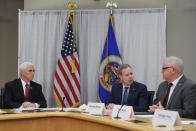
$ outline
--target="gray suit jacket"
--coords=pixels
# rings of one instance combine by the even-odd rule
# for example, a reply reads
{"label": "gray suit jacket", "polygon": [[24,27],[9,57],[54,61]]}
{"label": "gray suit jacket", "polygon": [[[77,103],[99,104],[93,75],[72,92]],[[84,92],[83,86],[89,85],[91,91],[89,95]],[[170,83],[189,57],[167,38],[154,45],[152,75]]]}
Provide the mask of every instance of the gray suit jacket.
{"label": "gray suit jacket", "polygon": [[[183,117],[196,118],[196,83],[188,79],[184,76],[179,80],[179,81],[176,86],[172,94],[171,95],[170,99],[168,102],[166,109],[171,110],[178,111],[181,117]],[[166,94],[166,91],[168,83],[167,81],[163,81],[159,86],[158,90],[156,94],[156,99],[154,100],[154,104],[155,104],[160,101],[162,103]]]}

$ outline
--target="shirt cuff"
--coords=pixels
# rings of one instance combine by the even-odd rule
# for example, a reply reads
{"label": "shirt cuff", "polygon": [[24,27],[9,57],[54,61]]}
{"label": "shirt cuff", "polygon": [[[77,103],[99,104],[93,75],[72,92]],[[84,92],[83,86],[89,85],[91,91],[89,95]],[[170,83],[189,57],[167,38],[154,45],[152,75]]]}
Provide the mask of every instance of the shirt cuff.
{"label": "shirt cuff", "polygon": [[37,103],[34,103],[36,108],[39,108],[41,106]]}

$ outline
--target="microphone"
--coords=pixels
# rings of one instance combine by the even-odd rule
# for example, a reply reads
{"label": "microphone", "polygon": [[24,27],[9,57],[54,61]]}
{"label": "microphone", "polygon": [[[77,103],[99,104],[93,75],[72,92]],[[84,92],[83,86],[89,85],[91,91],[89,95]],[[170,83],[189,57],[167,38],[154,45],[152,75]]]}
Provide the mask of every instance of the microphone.
{"label": "microphone", "polygon": [[122,104],[117,113],[117,116],[113,118],[118,119],[122,118],[118,116],[120,115],[119,114],[121,110],[124,105],[125,104]]}
{"label": "microphone", "polygon": [[64,95],[61,105],[62,103],[62,107],[60,111],[60,112],[64,112],[63,107],[64,102],[65,98],[65,97]]}
{"label": "microphone", "polygon": [[117,113],[117,116],[113,118],[120,119],[119,114],[123,106],[127,103],[128,93],[128,87],[125,87],[125,89],[123,95],[122,103],[120,104],[122,104]]}

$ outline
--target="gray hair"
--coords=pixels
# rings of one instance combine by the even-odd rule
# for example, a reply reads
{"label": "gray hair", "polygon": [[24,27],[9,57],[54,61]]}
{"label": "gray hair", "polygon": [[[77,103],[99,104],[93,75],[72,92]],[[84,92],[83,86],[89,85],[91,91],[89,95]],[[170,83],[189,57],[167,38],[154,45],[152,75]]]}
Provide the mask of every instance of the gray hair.
{"label": "gray hair", "polygon": [[123,64],[119,66],[118,71],[118,75],[121,75],[122,74],[122,70],[128,68],[128,67],[132,69],[132,67],[128,64]]}
{"label": "gray hair", "polygon": [[26,66],[33,65],[31,62],[25,62],[19,65],[19,73],[20,73],[28,67]]}
{"label": "gray hair", "polygon": [[184,69],[184,65],[182,59],[179,58],[175,56],[170,56],[166,58],[169,63],[175,66],[181,70],[183,73]]}

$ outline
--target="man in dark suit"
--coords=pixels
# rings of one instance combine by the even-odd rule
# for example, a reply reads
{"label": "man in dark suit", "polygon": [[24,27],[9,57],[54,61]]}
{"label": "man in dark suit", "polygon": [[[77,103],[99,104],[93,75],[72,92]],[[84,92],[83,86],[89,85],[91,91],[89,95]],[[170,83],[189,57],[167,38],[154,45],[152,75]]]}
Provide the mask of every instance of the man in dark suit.
{"label": "man in dark suit", "polygon": [[170,57],[165,58],[163,62],[162,72],[163,78],[166,80],[160,84],[158,90],[156,94],[156,98],[154,101],[154,105],[150,106],[149,109],[150,112],[154,112],[157,109],[164,109],[169,110],[178,111],[180,116],[183,117],[196,118],[196,83],[191,80],[187,78],[183,74],[183,68],[184,70],[183,62],[182,60],[174,56],[170,56]]}
{"label": "man in dark suit", "polygon": [[143,112],[147,111],[148,105],[148,100],[147,87],[143,84],[137,82],[133,80],[133,73],[132,68],[131,66],[127,64],[124,64],[119,67],[119,72],[118,72],[121,83],[119,84],[113,85],[112,88],[110,95],[107,102],[106,106],[108,109],[112,109],[113,108],[113,104],[122,105],[126,105],[133,106],[133,110],[137,112]]}
{"label": "man in dark suit", "polygon": [[16,79],[5,84],[4,101],[4,108],[44,108],[47,106],[46,101],[42,92],[42,88],[40,84],[37,83],[32,81],[33,80],[35,71],[34,66],[32,63],[28,62],[23,62],[19,67],[19,72],[20,78]]}

